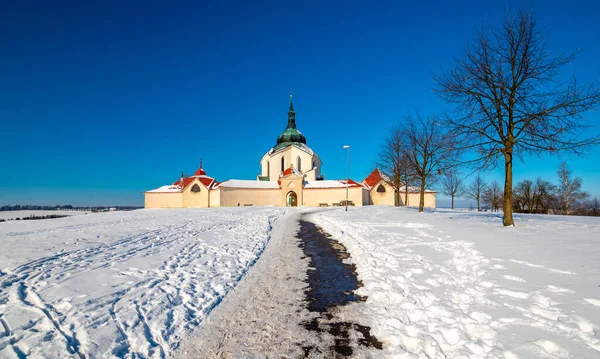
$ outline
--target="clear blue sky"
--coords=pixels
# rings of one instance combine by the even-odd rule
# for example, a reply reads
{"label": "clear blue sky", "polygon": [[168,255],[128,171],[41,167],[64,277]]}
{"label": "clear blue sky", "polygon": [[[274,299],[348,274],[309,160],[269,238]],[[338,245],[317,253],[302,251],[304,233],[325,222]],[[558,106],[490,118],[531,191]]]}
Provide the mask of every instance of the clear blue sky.
{"label": "clear blue sky", "polygon": [[[259,170],[258,162],[286,126],[289,88],[293,88],[298,128],[306,135],[307,143],[323,158],[323,172],[329,180],[346,177],[346,153],[342,146],[351,144],[351,177],[360,181],[373,169],[380,146],[390,127],[416,109],[427,116],[449,109],[433,91],[433,77],[449,66],[481,25],[500,23],[507,8],[517,9],[520,2],[472,1],[371,2],[359,1],[268,1],[255,3],[246,1],[135,2],[35,1],[4,2],[0,15],[0,141],[2,157],[0,164],[0,204],[142,205],[142,192],[176,180],[182,170],[192,174],[203,157],[205,170],[219,181],[230,179],[254,179]],[[522,1],[535,10],[540,29],[554,53],[582,50],[574,63],[565,70],[564,76],[575,74],[580,82],[600,79],[599,3],[592,1]],[[583,178],[585,190],[600,196],[600,148],[584,159],[569,159],[575,174]],[[559,158],[529,158],[515,165],[515,181],[538,176],[554,181]],[[595,133],[600,133],[600,114],[596,111],[586,116]],[[501,179],[500,170],[489,173],[488,179]]]}

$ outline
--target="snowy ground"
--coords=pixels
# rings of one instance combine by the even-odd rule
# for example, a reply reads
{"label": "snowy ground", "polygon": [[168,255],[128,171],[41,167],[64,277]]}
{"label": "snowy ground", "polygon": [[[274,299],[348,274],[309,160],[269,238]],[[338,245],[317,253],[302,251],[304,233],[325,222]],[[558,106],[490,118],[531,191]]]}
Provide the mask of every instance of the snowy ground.
{"label": "snowy ground", "polygon": [[295,237],[300,216],[315,222],[346,246],[364,286],[358,290],[369,299],[336,309],[335,319],[371,326],[371,333],[384,343],[384,350],[368,349],[354,351],[359,358],[600,358],[600,218],[518,215],[515,228],[503,228],[498,214],[443,210],[419,214],[413,209],[373,206],[348,209],[287,209],[263,207],[115,212],[40,221],[15,221],[0,223],[0,358],[81,357],[159,358],[164,357],[233,358],[302,357],[302,346],[327,345],[333,338],[306,331],[300,324],[315,315],[307,311],[304,295],[307,263]]}
{"label": "snowy ground", "polygon": [[113,212],[40,221],[13,221],[0,224],[0,358],[97,357],[161,358],[170,356],[179,343],[182,334],[195,328],[236,284],[261,254],[270,237],[272,224],[283,211],[277,208],[237,208],[214,210],[144,210],[128,212]]}
{"label": "snowy ground", "polygon": [[364,208],[352,208],[347,212],[338,210],[319,213],[312,216],[314,220],[348,248],[364,286],[358,292],[368,296],[366,303],[353,304],[345,308],[344,315],[361,320],[372,327],[371,333],[386,344],[381,356],[407,358],[600,358],[600,218],[523,215],[516,215],[517,228],[502,228],[499,214],[449,211],[418,214],[414,209],[369,206]]}

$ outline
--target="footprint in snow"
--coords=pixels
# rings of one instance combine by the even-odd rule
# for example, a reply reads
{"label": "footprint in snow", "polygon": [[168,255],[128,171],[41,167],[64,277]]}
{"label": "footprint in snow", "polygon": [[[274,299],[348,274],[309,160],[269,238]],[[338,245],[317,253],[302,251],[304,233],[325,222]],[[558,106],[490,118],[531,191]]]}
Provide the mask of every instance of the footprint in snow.
{"label": "footprint in snow", "polygon": [[509,290],[505,289],[497,288],[494,291],[498,294],[518,299],[528,299],[530,295],[530,294],[523,292]]}
{"label": "footprint in snow", "polygon": [[544,339],[541,339],[534,342],[534,344],[538,346],[546,353],[558,358],[568,358],[570,353],[566,350],[562,348],[555,343]]}
{"label": "footprint in snow", "polygon": [[600,300],[596,299],[586,298],[584,300],[588,303],[593,305],[596,306],[600,306]]}
{"label": "footprint in snow", "polygon": [[570,289],[560,287],[552,285],[547,285],[547,290],[551,292],[558,293],[575,293],[575,291]]}
{"label": "footprint in snow", "polygon": [[557,269],[549,268],[550,271],[557,273],[571,275],[577,275],[576,273],[568,271],[562,270]]}

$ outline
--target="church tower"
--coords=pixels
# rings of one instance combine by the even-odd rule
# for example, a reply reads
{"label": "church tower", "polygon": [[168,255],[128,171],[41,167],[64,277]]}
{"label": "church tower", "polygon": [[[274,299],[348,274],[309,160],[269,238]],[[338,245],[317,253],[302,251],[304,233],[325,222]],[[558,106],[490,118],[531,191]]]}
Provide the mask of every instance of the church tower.
{"label": "church tower", "polygon": [[277,181],[279,177],[286,169],[291,167],[296,169],[304,175],[305,180],[310,181],[321,179],[321,161],[319,157],[311,148],[306,145],[306,137],[297,129],[296,120],[292,97],[292,93],[290,91],[290,98],[287,127],[284,130],[277,138],[276,145],[269,150],[261,159],[261,175],[258,176],[258,180],[269,181]]}

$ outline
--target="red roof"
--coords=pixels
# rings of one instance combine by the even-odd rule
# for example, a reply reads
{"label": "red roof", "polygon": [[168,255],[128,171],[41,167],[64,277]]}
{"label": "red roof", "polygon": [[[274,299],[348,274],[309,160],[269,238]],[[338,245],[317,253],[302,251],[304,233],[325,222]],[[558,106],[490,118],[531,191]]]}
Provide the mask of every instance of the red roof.
{"label": "red roof", "polygon": [[344,184],[348,183],[350,185],[347,187],[364,187],[361,184],[351,179],[347,180],[337,180],[340,182]]}
{"label": "red roof", "polygon": [[183,179],[183,186],[180,179],[174,182],[173,185],[179,186],[183,189],[184,189],[197,178],[204,186],[210,189],[211,184],[216,181],[213,180],[215,179],[205,176],[200,175],[197,175],[189,177]]}
{"label": "red roof", "polygon": [[372,173],[367,176],[363,181],[367,186],[371,188],[377,184],[378,182],[382,180],[382,177],[380,172],[378,168],[375,168]]}
{"label": "red roof", "polygon": [[302,173],[295,169],[291,167],[290,167],[286,169],[285,170],[282,174],[281,177],[284,177],[293,174],[295,174],[299,176],[302,176]]}
{"label": "red roof", "polygon": [[195,173],[194,175],[197,176],[206,176],[206,172],[201,168],[199,168]]}

